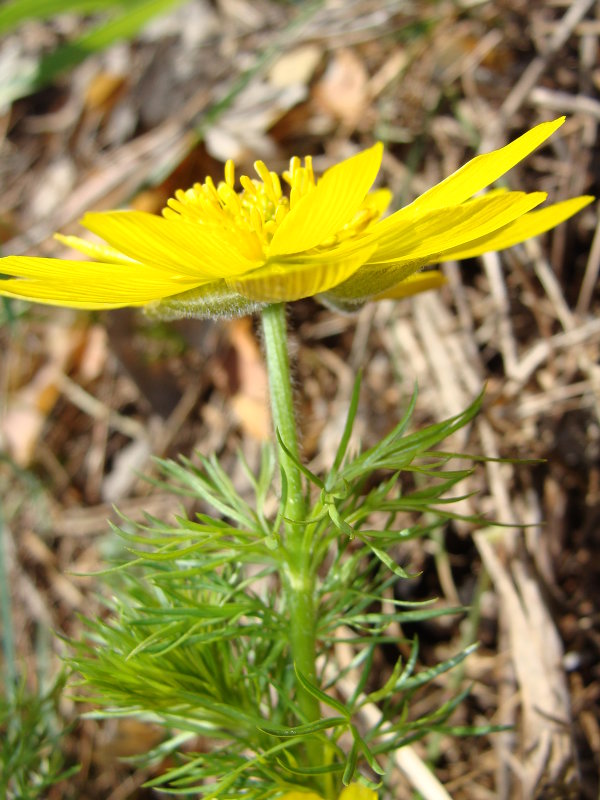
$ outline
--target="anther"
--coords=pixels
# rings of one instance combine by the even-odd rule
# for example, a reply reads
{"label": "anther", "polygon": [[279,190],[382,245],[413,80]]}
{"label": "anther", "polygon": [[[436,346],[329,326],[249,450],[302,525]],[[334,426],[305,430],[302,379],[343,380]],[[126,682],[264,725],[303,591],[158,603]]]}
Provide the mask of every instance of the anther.
{"label": "anther", "polygon": [[309,182],[314,185],[315,184],[314,173],[313,169],[312,156],[305,156],[305,168]]}
{"label": "anther", "polygon": [[225,181],[229,187],[234,188],[235,182],[235,166],[233,160],[230,159],[226,161],[224,172],[225,177]]}
{"label": "anther", "polygon": [[273,189],[276,201],[280,200],[282,196],[281,183],[278,174],[274,172],[270,173]]}
{"label": "anther", "polygon": [[263,229],[263,218],[257,206],[253,205],[250,210],[250,219],[252,228],[255,232],[261,234]]}
{"label": "anther", "polygon": [[269,199],[276,205],[278,198],[273,183],[272,174],[261,160],[254,162],[254,168],[257,173],[263,182],[265,191]]}
{"label": "anther", "polygon": [[240,183],[245,192],[247,192],[249,195],[256,196],[256,189],[255,182],[245,175],[241,175],[240,178]]}
{"label": "anther", "polygon": [[216,199],[218,199],[218,194],[214,182],[210,176],[207,176],[204,183],[203,187],[204,191],[209,197],[211,196]]}
{"label": "anther", "polygon": [[275,221],[271,219],[266,222],[263,229],[265,234],[268,236],[269,240],[271,239],[277,227]]}
{"label": "anther", "polygon": [[371,211],[367,209],[360,209],[355,215],[352,221],[347,227],[353,229],[357,232],[362,231],[369,224],[373,217],[373,215]]}
{"label": "anther", "polygon": [[292,180],[293,180],[296,170],[301,166],[301,162],[299,157],[293,156],[290,160],[289,174]]}
{"label": "anther", "polygon": [[240,198],[228,184],[221,182],[218,187],[217,192],[220,201],[224,208],[225,208],[234,216],[238,215],[241,210]]}

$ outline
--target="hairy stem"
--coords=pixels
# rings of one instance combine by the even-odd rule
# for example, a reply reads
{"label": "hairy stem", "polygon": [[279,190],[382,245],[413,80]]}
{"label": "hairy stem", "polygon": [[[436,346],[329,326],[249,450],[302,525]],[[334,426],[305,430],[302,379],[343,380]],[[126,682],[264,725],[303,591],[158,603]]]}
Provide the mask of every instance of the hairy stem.
{"label": "hairy stem", "polygon": [[[287,484],[284,543],[287,555],[282,571],[283,588],[289,616],[291,653],[296,668],[312,682],[316,680],[315,663],[316,651],[315,638],[316,616],[315,601],[315,577],[311,557],[310,543],[305,522],[307,513],[301,472],[294,460],[299,461],[299,451],[291,380],[285,312],[283,303],[266,306],[262,312],[262,322],[270,391],[273,424],[288,452],[278,446],[279,462]],[[297,683],[297,697],[299,706],[306,721],[314,721],[320,718],[319,702]],[[309,747],[309,757],[318,759],[312,766],[322,763],[323,752],[312,752]]]}
{"label": "hairy stem", "polygon": [[303,522],[306,514],[306,507],[300,471],[292,459],[299,460],[299,451],[293,401],[284,303],[265,306],[262,312],[262,323],[268,373],[273,424],[290,454],[291,458],[279,447],[279,462],[286,476],[288,493],[285,511],[286,518],[290,521],[289,528],[297,533],[299,538],[303,537],[302,526],[293,523]]}

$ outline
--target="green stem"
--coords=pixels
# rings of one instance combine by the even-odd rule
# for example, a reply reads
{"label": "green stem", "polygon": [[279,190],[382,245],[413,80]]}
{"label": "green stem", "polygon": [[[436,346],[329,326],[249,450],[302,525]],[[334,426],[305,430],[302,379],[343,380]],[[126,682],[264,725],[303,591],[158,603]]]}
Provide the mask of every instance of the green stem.
{"label": "green stem", "polygon": [[[289,616],[291,653],[296,668],[312,682],[316,680],[315,660],[316,656],[315,631],[316,614],[315,603],[315,576],[305,521],[307,513],[301,472],[293,459],[299,460],[299,448],[294,410],[285,313],[285,305],[273,303],[262,310],[262,323],[269,382],[273,423],[290,455],[279,446],[278,453],[280,466],[287,480],[287,495],[284,513],[286,519],[284,541],[287,557],[282,570],[283,588]],[[319,702],[297,683],[297,697],[300,710],[308,722],[320,719]],[[323,752],[311,753],[309,747],[309,756],[319,758],[312,767],[322,762]]]}
{"label": "green stem", "polygon": [[[285,304],[274,304],[265,307],[262,312],[262,323],[268,373],[273,424],[290,454],[299,462],[299,451],[293,402],[285,313]],[[279,448],[279,460],[288,482],[288,494],[285,512],[286,518],[293,523],[301,522],[305,519],[306,511],[301,472],[288,455]],[[300,536],[300,525],[291,525],[298,532]]]}

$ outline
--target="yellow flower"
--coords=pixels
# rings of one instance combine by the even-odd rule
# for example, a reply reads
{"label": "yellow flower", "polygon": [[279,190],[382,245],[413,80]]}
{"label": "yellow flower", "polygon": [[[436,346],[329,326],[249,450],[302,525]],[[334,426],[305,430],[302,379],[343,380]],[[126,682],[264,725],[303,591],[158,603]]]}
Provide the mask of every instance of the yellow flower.
{"label": "yellow flower", "polygon": [[474,197],[539,146],[565,121],[563,117],[537,126],[503,148],[475,158],[401,210],[383,218],[391,194],[386,190],[371,190],[382,160],[382,144],[376,145],[327,170],[319,180],[314,177],[311,159],[292,158],[289,170],[281,175],[289,190],[283,191],[281,179],[260,161],[255,164],[258,179],[241,176],[237,192],[233,162],[226,163],[224,180],[216,186],[211,179],[176,193],[160,216],[137,211],[115,211],[85,214],[81,224],[108,244],[95,244],[71,235],[56,238],[95,260],[89,261],[10,256],[0,261],[0,294],[45,303],[83,308],[146,306],[164,316],[244,313],[266,303],[292,301],[312,295],[340,309],[355,307],[370,299],[398,298],[441,285],[445,279],[438,271],[421,272],[423,267],[446,260],[465,258],[510,246],[556,226],[593,200],[585,195],[534,211],[547,194],[496,190]]}
{"label": "yellow flower", "polygon": [[[344,789],[339,796],[338,800],[377,800],[377,794],[372,790],[358,784],[353,784]],[[282,796],[279,800],[323,800],[320,796],[312,792],[293,791]]]}

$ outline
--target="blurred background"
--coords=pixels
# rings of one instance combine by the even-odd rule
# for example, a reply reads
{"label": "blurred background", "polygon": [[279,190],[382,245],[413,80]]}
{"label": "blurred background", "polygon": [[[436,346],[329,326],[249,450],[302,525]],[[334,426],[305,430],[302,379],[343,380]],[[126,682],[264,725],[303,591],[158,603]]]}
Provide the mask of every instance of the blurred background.
{"label": "blurred background", "polygon": [[[313,154],[317,172],[380,139],[387,146],[380,178],[401,206],[479,152],[497,148],[538,122],[565,114],[569,119],[551,141],[503,179],[510,188],[547,191],[551,201],[598,191],[600,100],[600,3],[595,0],[337,0],[70,0],[8,0],[0,6],[0,236],[3,254],[65,255],[52,232],[79,233],[77,221],[86,210],[126,206],[158,213],[174,190],[211,176],[218,180],[229,157],[247,174],[258,157],[280,172],[293,155]],[[447,657],[472,640],[482,644],[458,672],[442,675],[418,712],[437,707],[461,686],[473,686],[454,724],[499,723],[513,728],[491,737],[431,740],[417,746],[452,798],[597,798],[600,743],[600,461],[599,292],[600,242],[596,204],[550,234],[501,254],[443,267],[449,280],[445,290],[398,303],[384,302],[347,317],[302,300],[290,308],[304,457],[314,471],[331,463],[358,366],[365,368],[359,422],[361,439],[369,445],[396,423],[418,382],[417,424],[460,412],[486,384],[484,412],[453,449],[536,462],[527,464],[490,463],[475,471],[460,511],[507,523],[505,528],[482,529],[458,522],[396,554],[421,576],[398,587],[400,597],[471,606],[465,618],[447,617],[417,627],[425,666]],[[156,795],[141,786],[150,775],[121,760],[158,742],[158,730],[139,721],[81,719],[69,692],[60,694],[61,635],[78,636],[78,615],[102,614],[100,580],[75,574],[97,571],[119,546],[107,531],[116,505],[127,517],[142,519],[145,511],[165,519],[179,509],[179,500],[139,478],[153,473],[152,457],[215,452],[242,486],[234,453],[240,447],[251,463],[270,432],[264,367],[253,320],[156,322],[132,310],[84,313],[3,300],[0,304],[0,495],[3,700],[0,711],[0,788],[13,798],[147,799]],[[410,773],[397,771],[393,800],[416,797]],[[381,652],[375,668],[384,681],[396,656]]]}

